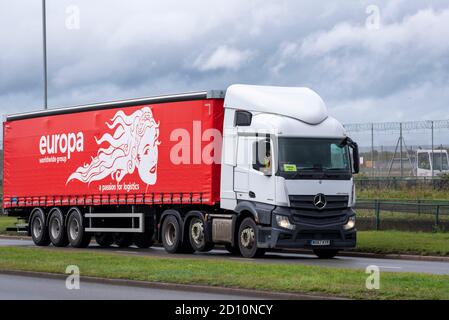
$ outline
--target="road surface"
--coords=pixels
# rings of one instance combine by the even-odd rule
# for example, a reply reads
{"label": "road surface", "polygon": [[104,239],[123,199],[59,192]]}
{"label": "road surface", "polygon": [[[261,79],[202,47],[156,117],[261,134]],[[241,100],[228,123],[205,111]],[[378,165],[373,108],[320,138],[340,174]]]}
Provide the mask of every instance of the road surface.
{"label": "road surface", "polygon": [[236,300],[240,299],[249,300],[259,299],[257,297],[210,293],[190,292],[179,290],[174,290],[146,288],[131,286],[117,285],[87,282],[81,280],[79,290],[67,290],[65,283],[65,279],[41,278],[26,276],[9,275],[0,273],[0,300]]}
{"label": "road surface", "polygon": [[[247,259],[230,255],[226,250],[214,250],[208,253],[189,255],[168,255],[162,247],[153,247],[149,249],[138,249],[132,247],[125,249],[113,247],[104,250],[93,242],[88,249],[78,249],[68,248],[64,250],[83,250],[101,252],[107,252],[125,255],[146,256],[169,257],[179,259],[183,259],[187,258],[192,259],[220,259],[224,258],[244,262],[270,263],[297,264],[339,268],[348,269],[357,269],[364,270],[369,266],[374,265],[379,267],[381,271],[390,272],[414,272],[432,274],[442,274],[449,275],[449,262],[425,261],[386,259],[338,256],[337,258],[330,260],[322,260],[318,259],[313,255],[290,253],[268,253],[264,258],[258,259]],[[0,246],[29,247],[37,248],[31,240],[0,239]]]}

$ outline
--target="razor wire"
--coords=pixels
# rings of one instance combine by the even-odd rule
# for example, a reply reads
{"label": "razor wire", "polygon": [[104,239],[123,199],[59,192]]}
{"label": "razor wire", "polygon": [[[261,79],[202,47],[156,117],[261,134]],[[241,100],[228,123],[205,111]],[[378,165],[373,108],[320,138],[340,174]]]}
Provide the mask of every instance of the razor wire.
{"label": "razor wire", "polygon": [[423,121],[417,121],[395,122],[389,122],[367,123],[353,123],[345,124],[344,126],[348,131],[352,132],[375,131],[377,132],[382,131],[397,131],[402,129],[404,131],[427,130],[433,130],[449,129],[449,120],[427,120]]}

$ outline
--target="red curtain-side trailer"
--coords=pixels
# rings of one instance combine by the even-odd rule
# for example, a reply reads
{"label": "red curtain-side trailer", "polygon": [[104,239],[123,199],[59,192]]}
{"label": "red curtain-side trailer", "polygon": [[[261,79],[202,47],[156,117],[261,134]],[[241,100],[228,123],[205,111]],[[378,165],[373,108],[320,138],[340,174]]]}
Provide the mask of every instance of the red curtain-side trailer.
{"label": "red curtain-side trailer", "polygon": [[52,114],[40,114],[16,120],[9,120],[4,123],[4,208],[91,205],[95,206],[129,204],[197,204],[214,205],[220,200],[220,166],[221,136],[223,128],[223,99],[190,100],[119,107],[113,105],[109,108],[90,109]]}

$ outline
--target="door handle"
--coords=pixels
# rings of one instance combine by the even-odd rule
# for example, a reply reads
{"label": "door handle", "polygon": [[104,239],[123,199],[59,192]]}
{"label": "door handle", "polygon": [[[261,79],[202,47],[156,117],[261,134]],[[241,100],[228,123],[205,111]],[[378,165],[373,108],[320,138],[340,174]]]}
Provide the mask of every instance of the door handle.
{"label": "door handle", "polygon": [[256,194],[252,191],[249,192],[249,197],[252,198],[256,198]]}

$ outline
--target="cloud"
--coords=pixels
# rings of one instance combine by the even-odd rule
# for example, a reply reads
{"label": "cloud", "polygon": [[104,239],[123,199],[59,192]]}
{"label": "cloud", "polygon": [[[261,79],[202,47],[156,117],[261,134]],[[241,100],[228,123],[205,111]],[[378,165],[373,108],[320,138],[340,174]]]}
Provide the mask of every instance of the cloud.
{"label": "cloud", "polygon": [[213,53],[206,57],[204,55],[200,55],[193,64],[194,67],[201,71],[211,71],[218,70],[222,69],[235,71],[238,70],[248,63],[251,58],[255,54],[250,50],[241,50],[233,48],[226,46],[219,46]]}
{"label": "cloud", "polygon": [[[449,43],[443,39],[449,38],[449,10],[423,9],[403,17],[399,21],[388,23],[383,21],[380,30],[371,30],[366,28],[363,22],[340,22],[328,30],[317,31],[300,40],[282,43],[271,61],[271,72],[275,78],[292,78],[295,74],[307,80],[303,84],[311,86],[323,95],[332,111],[337,112],[341,120],[346,122],[367,121],[391,121],[421,119],[430,117],[445,118],[449,117],[444,106],[448,104],[447,97],[444,93],[449,84]],[[442,100],[430,102],[436,95]]]}
{"label": "cloud", "polygon": [[300,55],[304,57],[311,56],[321,56],[334,53],[340,50],[365,50],[375,54],[389,55],[405,48],[409,48],[426,54],[427,57],[438,56],[447,53],[449,47],[449,43],[441,40],[449,37],[449,10],[437,12],[431,9],[417,11],[414,15],[405,17],[401,22],[384,25],[381,26],[379,30],[371,30],[363,26],[346,23],[337,24],[331,31],[317,33],[306,38],[302,43],[299,49]]}
{"label": "cloud", "polygon": [[[365,27],[366,9],[373,2],[366,0],[349,0],[331,4],[309,0],[300,1],[290,0],[267,1],[261,0],[212,0],[206,7],[203,0],[177,1],[136,0],[126,3],[120,0],[61,0],[47,2],[49,99],[50,107],[73,105],[195,90],[224,89],[232,83],[262,84],[312,87],[323,97],[332,113],[344,122],[389,121],[438,118],[448,118],[449,54],[449,6],[447,0],[397,1],[376,0],[380,10],[381,24],[380,30],[369,30]],[[42,108],[42,63],[40,2],[32,0],[2,0],[0,4],[0,114],[28,111]],[[73,5],[80,7],[80,30],[70,30],[65,27],[66,8]]]}

